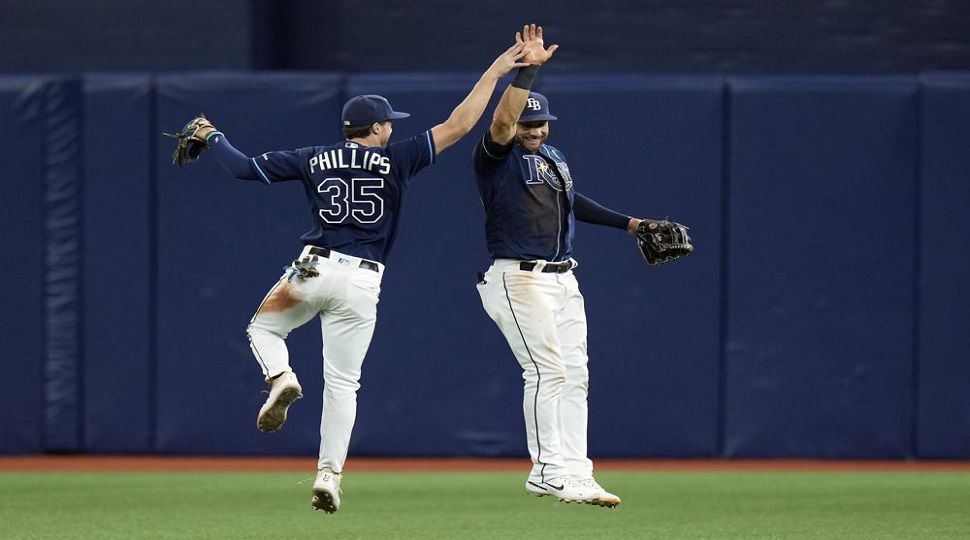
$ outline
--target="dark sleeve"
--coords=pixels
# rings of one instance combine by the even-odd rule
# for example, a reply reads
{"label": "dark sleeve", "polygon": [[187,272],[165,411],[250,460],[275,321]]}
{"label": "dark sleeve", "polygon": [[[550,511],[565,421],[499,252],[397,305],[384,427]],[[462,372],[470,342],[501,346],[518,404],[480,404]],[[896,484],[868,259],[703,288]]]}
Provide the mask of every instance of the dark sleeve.
{"label": "dark sleeve", "polygon": [[513,142],[505,146],[495,143],[490,136],[490,131],[486,131],[480,142],[476,147],[474,154],[474,167],[476,172],[483,176],[487,176],[490,171],[497,165],[505,160],[512,150]]}
{"label": "dark sleeve", "polygon": [[308,149],[300,150],[274,151],[264,153],[256,157],[249,158],[249,162],[261,181],[267,184],[275,182],[302,179],[303,171],[308,158],[306,154]]}
{"label": "dark sleeve", "polygon": [[592,200],[577,192],[574,192],[574,212],[576,219],[584,222],[613,227],[625,230],[629,224],[630,217],[606,208]]}
{"label": "dark sleeve", "polygon": [[397,168],[404,181],[415,175],[424,168],[434,163],[436,153],[433,138],[429,130],[421,134],[399,142],[389,145],[388,150],[392,165]]}
{"label": "dark sleeve", "polygon": [[267,184],[277,181],[294,180],[302,177],[302,167],[306,157],[299,151],[268,152],[254,158],[248,157],[230,144],[225,134],[217,133],[209,138],[210,149],[222,167],[236,178],[247,180],[259,180]]}
{"label": "dark sleeve", "polygon": [[210,150],[222,167],[233,176],[239,179],[250,180],[257,180],[259,178],[251,166],[248,157],[243,154],[231,145],[224,134],[215,134],[208,139]]}

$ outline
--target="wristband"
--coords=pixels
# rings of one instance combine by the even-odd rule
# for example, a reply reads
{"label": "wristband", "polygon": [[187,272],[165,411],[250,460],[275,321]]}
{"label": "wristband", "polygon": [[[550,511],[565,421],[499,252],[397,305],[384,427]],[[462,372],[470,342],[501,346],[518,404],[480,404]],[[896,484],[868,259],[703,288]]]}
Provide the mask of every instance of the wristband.
{"label": "wristband", "polygon": [[519,69],[515,77],[510,84],[511,86],[526,90],[530,90],[539,68],[538,64],[520,68]]}

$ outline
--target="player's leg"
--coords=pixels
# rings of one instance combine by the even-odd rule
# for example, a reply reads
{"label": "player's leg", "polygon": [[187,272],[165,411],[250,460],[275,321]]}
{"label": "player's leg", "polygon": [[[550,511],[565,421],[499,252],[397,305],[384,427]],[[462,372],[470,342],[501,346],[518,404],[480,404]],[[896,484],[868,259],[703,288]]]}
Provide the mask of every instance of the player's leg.
{"label": "player's leg", "polygon": [[[285,341],[291,331],[307,322],[317,314],[315,303],[305,297],[308,288],[306,282],[295,278],[291,280],[285,274],[271,289],[257,310],[246,330],[251,349],[265,377],[269,379],[287,371],[291,371],[288,352]],[[316,280],[323,278],[310,278]]]}
{"label": "player's leg", "polygon": [[564,459],[571,475],[579,479],[592,477],[593,465],[587,456],[587,426],[588,412],[587,401],[589,382],[587,347],[587,326],[584,301],[574,275],[570,273],[558,277],[564,288],[564,301],[562,309],[555,314],[557,331],[565,365],[565,381],[560,402],[560,429]]}
{"label": "player's leg", "polygon": [[593,464],[587,455],[588,388],[589,382],[587,343],[587,327],[584,300],[575,277],[571,272],[558,278],[564,287],[564,305],[556,315],[560,342],[566,366],[566,378],[560,404],[561,434],[564,458],[570,473],[591,495],[585,502],[606,507],[614,507],[621,502],[620,498],[604,489],[593,477]]}
{"label": "player's leg", "polygon": [[321,435],[317,477],[313,489],[312,506],[328,513],[335,513],[340,507],[340,483],[356,415],[358,390],[362,364],[372,338],[376,320],[376,308],[379,297],[381,273],[356,268],[339,271],[339,291],[325,307],[320,316],[323,336],[324,392],[320,431]]}
{"label": "player's leg", "polygon": [[552,275],[535,275],[521,271],[504,272],[493,268],[486,275],[486,282],[478,287],[486,311],[503,333],[523,371],[524,386],[523,405],[529,451],[534,465],[528,481],[541,483],[568,475],[561,448],[559,410],[560,395],[565,381],[564,367],[553,312],[557,307],[557,286]]}
{"label": "player's leg", "polygon": [[379,273],[364,269],[349,269],[342,272],[341,292],[320,314],[323,337],[324,389],[321,423],[321,440],[318,469],[328,468],[337,474],[343,470],[357,409],[357,392],[360,386],[361,367],[373,335],[376,319],[381,277]]}
{"label": "player's leg", "polygon": [[287,410],[291,403],[302,396],[302,389],[290,366],[288,351],[285,342],[289,332],[310,320],[317,312],[316,302],[312,299],[314,290],[320,286],[321,277],[304,280],[297,278],[290,279],[289,272],[277,282],[264,299],[246,330],[252,352],[257,360],[269,386],[269,396],[257,415],[257,427],[262,431],[271,432],[280,428],[286,420]]}

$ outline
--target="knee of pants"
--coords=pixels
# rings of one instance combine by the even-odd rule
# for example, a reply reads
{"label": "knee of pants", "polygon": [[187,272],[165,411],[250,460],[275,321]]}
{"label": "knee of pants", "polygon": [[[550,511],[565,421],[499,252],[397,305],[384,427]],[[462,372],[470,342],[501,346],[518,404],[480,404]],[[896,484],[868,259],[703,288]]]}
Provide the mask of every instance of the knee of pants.
{"label": "knee of pants", "polygon": [[335,394],[355,394],[361,387],[359,380],[345,377],[331,377],[325,379],[324,389],[326,393]]}
{"label": "knee of pants", "polygon": [[588,380],[567,380],[563,386],[563,391],[566,393],[580,392],[583,395],[588,396],[589,392],[589,385]]}
{"label": "knee of pants", "polygon": [[540,368],[531,364],[523,370],[523,377],[527,382],[530,381],[540,380],[544,383],[562,384],[567,381],[567,373],[564,367],[548,367]]}
{"label": "knee of pants", "polygon": [[273,329],[266,327],[257,320],[246,326],[245,333],[251,341],[254,337],[267,336],[272,336],[284,340],[288,337],[288,333],[281,333]]}
{"label": "knee of pants", "polygon": [[573,385],[588,386],[589,378],[589,373],[588,368],[584,365],[580,366],[567,366],[565,370],[565,376],[567,383]]}

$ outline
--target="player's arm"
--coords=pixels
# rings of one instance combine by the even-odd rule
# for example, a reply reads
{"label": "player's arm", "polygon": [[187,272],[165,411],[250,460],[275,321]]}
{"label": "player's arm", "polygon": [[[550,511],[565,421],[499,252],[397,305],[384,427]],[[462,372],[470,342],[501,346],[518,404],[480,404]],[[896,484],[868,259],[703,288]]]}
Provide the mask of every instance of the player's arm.
{"label": "player's arm", "polygon": [[199,131],[198,135],[204,138],[210,150],[224,170],[236,178],[243,180],[257,180],[267,184],[277,181],[294,180],[300,178],[302,158],[295,152],[269,152],[256,157],[248,157],[233,146],[225,135],[213,126],[208,126]]}
{"label": "player's arm", "polygon": [[516,43],[501,54],[485,72],[467,96],[453,111],[447,120],[431,129],[436,155],[440,153],[455,143],[472,129],[481,117],[499,79],[515,68],[519,68],[529,65],[519,61],[525,54],[524,49],[525,45],[520,38]]}
{"label": "player's arm", "polygon": [[516,36],[517,41],[522,41],[526,53],[522,60],[530,65],[521,68],[504,92],[495,110],[489,130],[491,141],[500,146],[508,145],[514,138],[518,119],[524,108],[534,80],[540,66],[550,58],[559,46],[552,44],[548,49],[544,48],[542,27],[532,24],[524,27],[521,36],[518,32]]}
{"label": "player's arm", "polygon": [[252,166],[248,157],[231,145],[225,135],[220,132],[215,132],[206,138],[212,153],[223,168],[236,178],[246,180],[260,180]]}
{"label": "player's arm", "polygon": [[196,132],[197,137],[204,140],[207,147],[225,170],[238,179],[251,180],[259,180],[258,176],[250,165],[249,158],[233,147],[223,133],[207,120],[205,125]]}
{"label": "player's arm", "polygon": [[636,218],[625,215],[607,208],[601,205],[589,198],[575,191],[573,208],[576,219],[589,223],[617,228],[626,230],[628,234],[635,235],[636,228],[641,220]]}

